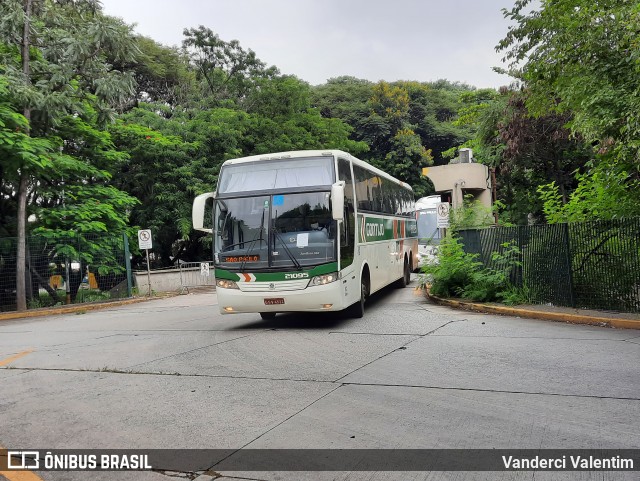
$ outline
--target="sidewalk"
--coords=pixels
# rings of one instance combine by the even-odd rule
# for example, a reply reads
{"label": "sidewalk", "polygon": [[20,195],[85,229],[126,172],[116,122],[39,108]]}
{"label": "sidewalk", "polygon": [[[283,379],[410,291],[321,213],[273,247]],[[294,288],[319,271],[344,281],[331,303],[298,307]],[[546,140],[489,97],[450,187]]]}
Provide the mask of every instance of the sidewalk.
{"label": "sidewalk", "polygon": [[161,299],[178,295],[179,294],[178,293],[165,293],[157,294],[151,297],[145,296],[98,302],[84,303],[75,304],[43,308],[31,309],[20,312],[16,311],[0,312],[0,321],[25,318],[60,315],[72,313],[82,314],[88,311],[106,309],[153,300]]}
{"label": "sidewalk", "polygon": [[446,299],[426,294],[426,298],[432,302],[440,305],[479,312],[505,315],[580,324],[586,324],[628,329],[640,329],[640,314],[614,312],[545,305],[524,305],[510,306],[494,303],[479,303],[458,299]]}

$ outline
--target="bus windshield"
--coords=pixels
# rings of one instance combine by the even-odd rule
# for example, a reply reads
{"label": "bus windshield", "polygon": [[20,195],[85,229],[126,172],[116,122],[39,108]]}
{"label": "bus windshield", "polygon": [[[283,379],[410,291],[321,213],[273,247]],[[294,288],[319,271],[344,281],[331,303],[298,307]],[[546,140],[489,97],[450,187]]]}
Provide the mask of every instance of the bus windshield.
{"label": "bus windshield", "polygon": [[314,192],[308,193],[265,195],[251,197],[222,199],[215,202],[215,254],[220,265],[229,268],[249,267],[253,269],[275,267],[298,268],[326,263],[336,260],[335,222],[332,218],[329,202],[330,192]]}
{"label": "bus windshield", "polygon": [[222,168],[218,190],[218,194],[225,194],[267,190],[322,186],[329,186],[333,183],[334,173],[332,157],[306,157],[308,158],[270,160],[262,162],[251,162],[229,165]]}
{"label": "bus windshield", "polygon": [[437,227],[437,219],[436,208],[426,208],[428,209],[423,209],[416,212],[417,222],[418,238],[419,244],[423,245],[432,244],[439,244],[440,238],[440,231]]}

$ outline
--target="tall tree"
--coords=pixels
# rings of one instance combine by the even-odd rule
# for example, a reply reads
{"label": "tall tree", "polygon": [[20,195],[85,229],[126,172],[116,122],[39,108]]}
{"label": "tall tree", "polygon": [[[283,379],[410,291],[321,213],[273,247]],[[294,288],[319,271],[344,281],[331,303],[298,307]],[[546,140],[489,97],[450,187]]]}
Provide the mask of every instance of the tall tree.
{"label": "tall tree", "polygon": [[472,87],[443,81],[428,83],[401,81],[391,83],[381,82],[377,84],[351,77],[338,77],[312,89],[312,105],[320,110],[323,116],[340,118],[353,127],[352,139],[367,142],[371,149],[363,158],[390,172],[411,184],[418,195],[427,195],[433,191],[433,187],[427,179],[420,176],[421,167],[432,163],[441,164],[445,162],[444,153],[468,140],[474,134],[468,126],[454,123],[463,94],[473,91]]}
{"label": "tall tree", "polygon": [[425,196],[432,192],[432,187],[428,181],[421,176],[422,167],[432,164],[433,160],[430,150],[424,147],[421,138],[414,130],[415,126],[410,122],[410,99],[408,91],[401,85],[394,85],[383,82],[374,85],[372,96],[369,101],[370,114],[363,124],[364,130],[363,137],[370,147],[370,151],[365,154],[365,159],[394,176],[410,184],[418,197]]}
{"label": "tall tree", "polygon": [[541,220],[543,212],[543,203],[537,193],[538,186],[553,182],[561,191],[561,195],[566,201],[576,185],[574,172],[584,166],[593,156],[592,148],[578,136],[573,135],[566,125],[570,118],[568,114],[549,113],[539,116],[532,116],[526,106],[528,90],[516,91],[501,89],[500,94],[477,97],[469,96],[457,122],[471,126],[476,131],[475,138],[463,145],[476,149],[478,159],[496,170],[497,196],[504,206],[500,217],[502,221],[520,224]]}
{"label": "tall tree", "polygon": [[617,141],[638,141],[640,128],[635,121],[640,104],[637,93],[640,87],[640,45],[637,40],[640,33],[640,20],[637,2],[629,0],[600,0],[596,1],[578,0],[542,0],[539,8],[526,12],[532,0],[518,0],[513,9],[504,11],[505,16],[517,24],[498,45],[515,67],[521,67],[520,75],[529,87],[531,95],[528,103],[534,113],[543,113],[549,110],[573,113],[571,128],[580,132],[590,141],[603,141],[609,137]]}
{"label": "tall tree", "polygon": [[164,46],[150,38],[138,35],[135,39],[135,45],[139,52],[136,56],[123,60],[108,56],[106,60],[117,70],[123,72],[132,72],[135,80],[135,94],[124,107],[127,109],[136,106],[138,102],[159,102],[174,106],[185,102],[193,96],[196,88],[195,73],[189,64],[189,57],[181,50],[175,47]]}
{"label": "tall tree", "polygon": [[328,79],[326,84],[311,87],[311,100],[312,106],[318,109],[324,118],[339,118],[354,128],[354,140],[363,140],[359,136],[361,131],[360,127],[362,120],[367,118],[369,111],[368,101],[372,97],[374,84],[370,81],[347,76]]}
{"label": "tall tree", "polygon": [[[612,186],[610,171],[616,171],[616,183],[625,183],[630,188],[610,190],[612,196],[624,194],[629,196],[630,204],[640,203],[640,195],[635,187],[640,177],[640,124],[637,119],[640,108],[640,14],[638,3],[630,0],[543,0],[536,6],[529,0],[518,0],[512,10],[504,10],[504,15],[516,23],[498,46],[512,63],[513,72],[525,82],[529,92],[527,106],[534,115],[546,115],[551,112],[569,116],[568,128],[596,147],[597,155],[586,176],[580,176],[582,194],[596,187],[605,193]],[[589,194],[572,197],[573,211],[605,212],[588,204],[592,201],[601,202]]]}
{"label": "tall tree", "polygon": [[235,105],[243,106],[248,96],[257,86],[261,80],[271,78],[279,73],[276,67],[267,67],[265,63],[261,61],[251,49],[246,50],[242,48],[237,40],[226,42],[210,29],[203,26],[196,28],[184,29],[183,49],[188,53],[202,87],[201,93],[211,106],[223,106],[231,102]]}
{"label": "tall tree", "polygon": [[[23,112],[29,126],[25,133],[33,137],[44,138],[55,136],[56,127],[67,116],[93,115],[98,124],[103,124],[114,115],[113,106],[120,104],[132,95],[134,82],[131,74],[114,70],[105,60],[107,51],[111,58],[125,61],[136,53],[130,29],[119,20],[103,16],[99,9],[100,3],[94,0],[5,0],[0,5],[0,41],[3,45],[0,68],[9,81],[10,96],[13,107]],[[27,201],[29,191],[36,188],[43,173],[41,164],[24,161],[20,161],[14,166],[17,177],[14,186],[17,196],[17,231],[18,243],[17,276],[17,309],[26,309],[25,268]]]}
{"label": "tall tree", "polygon": [[406,90],[409,96],[409,122],[414,128],[416,134],[420,137],[422,144],[431,151],[434,165],[440,165],[446,163],[443,153],[452,147],[457,146],[470,138],[471,134],[468,129],[456,123],[457,113],[461,106],[462,96],[472,91],[471,87],[442,81],[433,83],[399,82],[393,83]]}

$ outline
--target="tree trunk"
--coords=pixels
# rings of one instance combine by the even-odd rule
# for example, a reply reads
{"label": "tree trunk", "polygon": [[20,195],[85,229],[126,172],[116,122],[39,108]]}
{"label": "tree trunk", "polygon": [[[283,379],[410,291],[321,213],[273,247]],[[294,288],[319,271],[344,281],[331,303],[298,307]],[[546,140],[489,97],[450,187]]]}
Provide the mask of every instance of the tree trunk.
{"label": "tree trunk", "polygon": [[[18,191],[17,234],[16,296],[16,304],[18,312],[26,310],[26,232],[27,211],[26,207],[27,201],[28,179],[28,175],[25,169],[21,169],[20,176],[20,183]],[[30,21],[32,6],[32,0],[24,0],[24,7],[25,19],[23,29],[22,56],[23,73],[25,77],[25,82],[30,85]],[[29,123],[27,129],[29,128],[31,117],[31,110],[28,106],[24,106],[23,114]],[[24,133],[29,134],[29,129]]]}
{"label": "tree trunk", "polygon": [[16,304],[18,312],[26,310],[26,219],[26,204],[28,184],[28,177],[25,171],[21,172],[18,196],[17,230],[17,242],[16,287]]}

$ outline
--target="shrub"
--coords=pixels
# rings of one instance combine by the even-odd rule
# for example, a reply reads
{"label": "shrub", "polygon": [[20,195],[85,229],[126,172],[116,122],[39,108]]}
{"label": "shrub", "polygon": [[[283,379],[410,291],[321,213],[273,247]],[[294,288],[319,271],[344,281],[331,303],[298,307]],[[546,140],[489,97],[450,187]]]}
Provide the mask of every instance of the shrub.
{"label": "shrub", "polygon": [[462,244],[457,236],[448,234],[441,242],[438,252],[437,262],[424,266],[422,270],[424,274],[420,284],[430,284],[430,294],[440,297],[447,297],[458,296],[472,301],[487,302],[505,300],[510,303],[520,303],[526,298],[525,290],[515,288],[510,281],[510,276],[513,269],[520,266],[520,249],[512,243],[503,243],[501,252],[493,252],[492,257],[492,268],[485,268],[482,263],[477,260],[477,254],[465,253]]}
{"label": "shrub", "polygon": [[438,251],[436,262],[426,265],[421,269],[424,275],[421,281],[421,285],[430,284],[430,293],[436,296],[448,297],[461,295],[465,287],[469,284],[474,273],[481,268],[481,263],[476,260],[477,256],[465,253],[458,237],[451,235],[447,235],[441,241]]}

